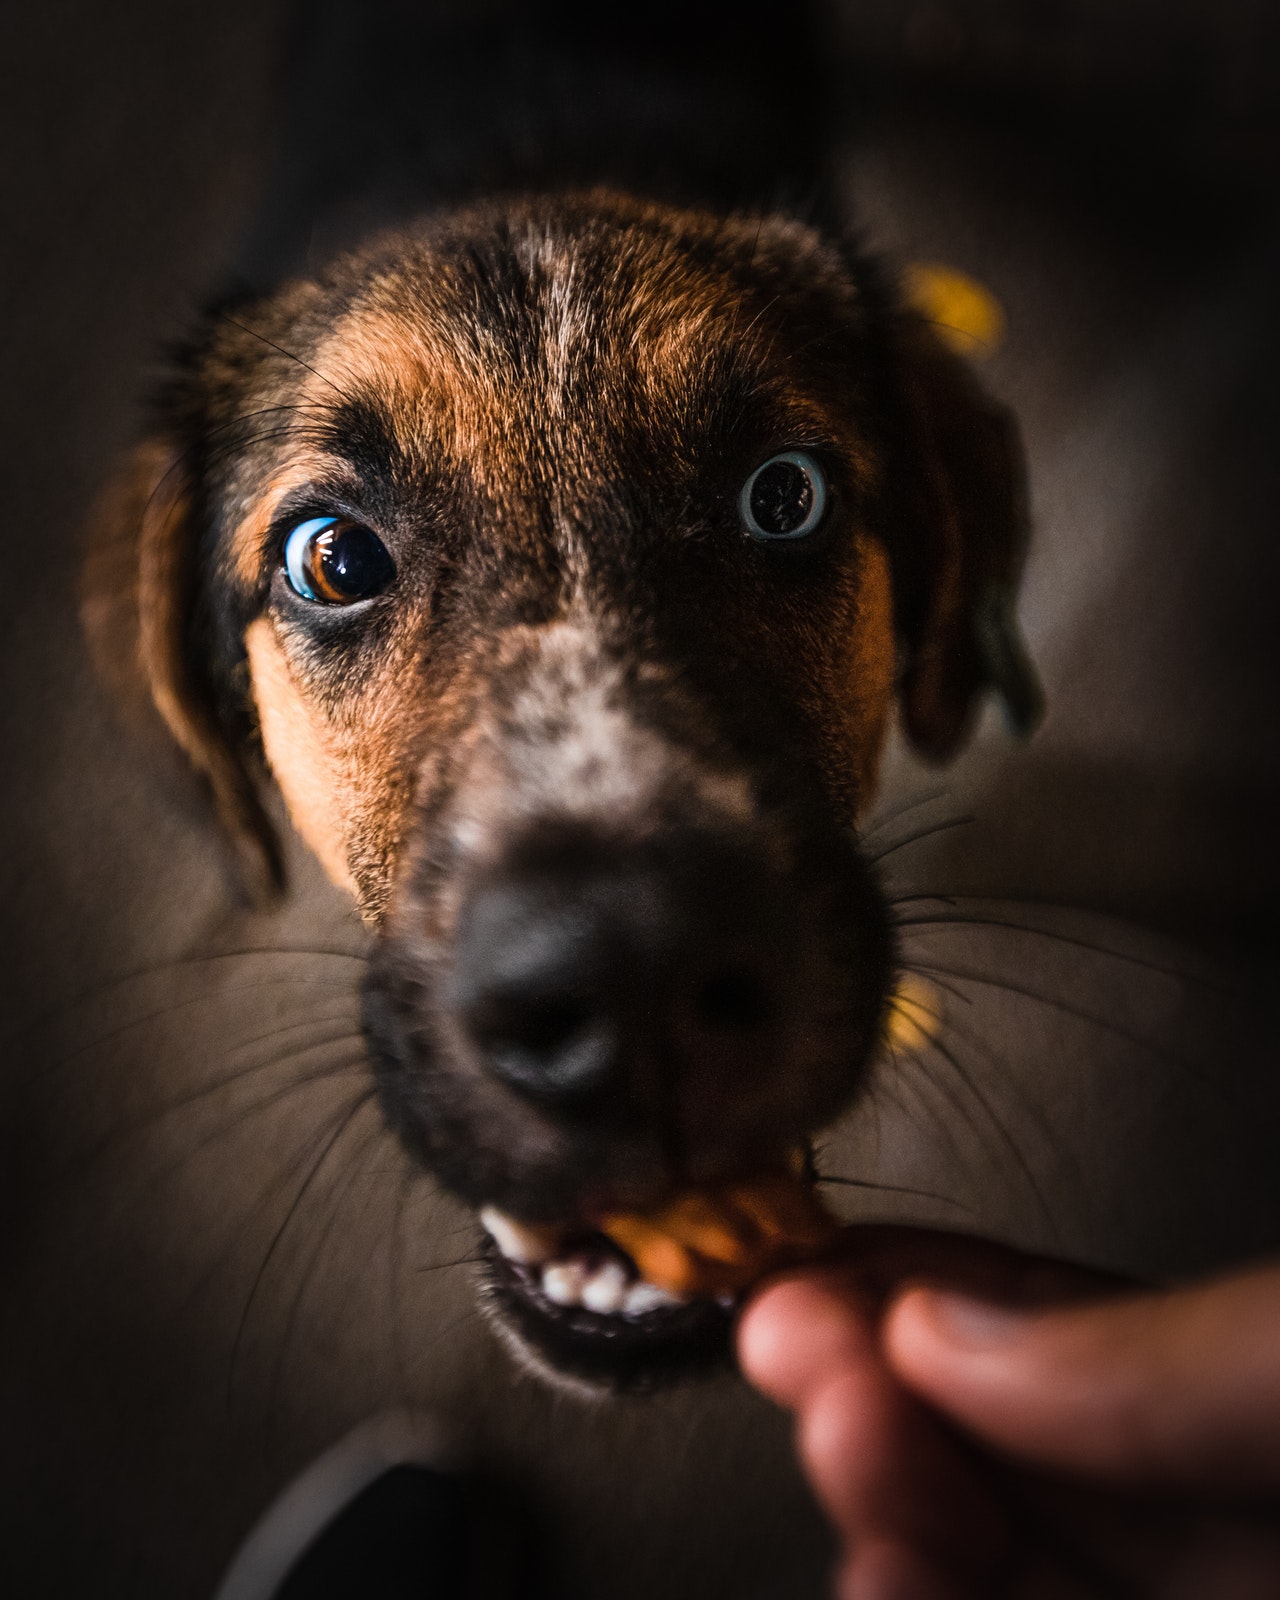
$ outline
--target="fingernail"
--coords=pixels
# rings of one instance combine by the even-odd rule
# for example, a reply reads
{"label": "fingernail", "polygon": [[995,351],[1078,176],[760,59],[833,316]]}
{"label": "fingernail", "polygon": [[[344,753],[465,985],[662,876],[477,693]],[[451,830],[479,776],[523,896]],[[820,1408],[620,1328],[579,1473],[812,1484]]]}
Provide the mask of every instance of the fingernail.
{"label": "fingernail", "polygon": [[980,1300],[957,1292],[932,1290],[926,1292],[928,1299],[928,1317],[949,1341],[974,1348],[981,1348],[999,1344],[1017,1336],[1025,1326],[1026,1314],[1016,1308]]}

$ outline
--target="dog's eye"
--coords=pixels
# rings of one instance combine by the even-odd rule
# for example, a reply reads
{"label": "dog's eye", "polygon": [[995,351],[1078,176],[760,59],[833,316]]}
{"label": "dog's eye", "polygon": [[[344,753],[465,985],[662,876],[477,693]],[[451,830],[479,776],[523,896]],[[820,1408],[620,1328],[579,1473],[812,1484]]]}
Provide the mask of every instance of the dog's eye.
{"label": "dog's eye", "polygon": [[758,540],[798,539],[813,533],[822,524],[827,502],[827,488],[824,474],[817,460],[805,451],[779,453],[758,467],[744,484],[739,501],[739,509],[747,531]]}
{"label": "dog's eye", "polygon": [[320,517],[304,521],[290,531],[284,546],[284,564],[289,583],[304,600],[344,606],[376,595],[385,590],[396,577],[395,563],[379,538],[368,528],[344,518]]}

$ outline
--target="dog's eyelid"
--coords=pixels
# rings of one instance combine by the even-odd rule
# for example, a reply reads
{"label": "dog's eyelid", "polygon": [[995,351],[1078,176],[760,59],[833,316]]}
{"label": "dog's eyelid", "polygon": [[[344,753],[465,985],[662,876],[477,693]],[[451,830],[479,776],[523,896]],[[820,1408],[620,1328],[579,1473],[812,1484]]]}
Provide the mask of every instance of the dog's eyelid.
{"label": "dog's eyelid", "polygon": [[372,527],[377,531],[376,521],[349,493],[315,486],[293,490],[283,497],[273,510],[268,526],[269,540],[282,539],[303,520],[323,517],[347,519]]}
{"label": "dog's eyelid", "polygon": [[772,458],[789,453],[801,453],[814,457],[829,477],[846,476],[855,468],[856,450],[850,448],[849,442],[816,430],[774,428],[767,431],[752,429],[748,437],[738,441],[724,453],[723,464],[727,483],[731,480],[735,496],[744,479]]}
{"label": "dog's eyelid", "polygon": [[368,529],[395,555],[399,541],[386,526],[386,519],[373,514],[351,495],[307,489],[293,492],[283,498],[272,514],[261,542],[260,556],[264,578],[283,566],[286,546],[291,535],[302,523],[324,519],[352,523]]}

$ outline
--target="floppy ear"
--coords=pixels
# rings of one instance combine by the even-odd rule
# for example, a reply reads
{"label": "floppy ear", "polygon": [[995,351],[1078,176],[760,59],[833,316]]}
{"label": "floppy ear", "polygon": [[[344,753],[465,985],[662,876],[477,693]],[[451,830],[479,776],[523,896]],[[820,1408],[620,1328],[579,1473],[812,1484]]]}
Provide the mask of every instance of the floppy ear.
{"label": "floppy ear", "polygon": [[896,434],[891,446],[889,487],[892,528],[890,536],[904,664],[900,687],[901,718],[913,743],[926,756],[941,761],[956,753],[969,730],[981,692],[990,687],[1001,698],[1012,732],[1026,738],[1044,710],[1040,686],[1018,632],[1013,605],[1027,544],[1026,486],[1020,438],[1014,417],[985,393],[964,361],[948,351],[921,318],[903,315],[894,342]]}
{"label": "floppy ear", "polygon": [[281,848],[241,748],[220,715],[207,651],[200,649],[200,535],[194,519],[192,490],[178,447],[159,437],[145,440],[95,504],[89,525],[82,597],[82,617],[95,662],[131,725],[158,735],[172,754],[175,744],[188,772],[193,772],[237,858],[248,893],[259,902],[273,897],[283,883]]}

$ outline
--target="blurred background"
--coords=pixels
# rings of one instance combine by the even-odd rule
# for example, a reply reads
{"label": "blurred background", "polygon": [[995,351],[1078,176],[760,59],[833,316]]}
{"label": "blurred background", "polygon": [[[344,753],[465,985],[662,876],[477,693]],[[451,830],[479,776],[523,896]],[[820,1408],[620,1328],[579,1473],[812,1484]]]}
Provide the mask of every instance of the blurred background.
{"label": "blurred background", "polygon": [[[468,1218],[408,1170],[370,1112],[307,1185],[304,1178],[343,1087],[319,1066],[359,1066],[350,960],[363,938],[341,899],[296,850],[291,899],[271,914],[244,909],[199,813],[122,737],[90,672],[76,617],[78,549],[93,498],[134,438],[169,342],[226,283],[307,257],[308,182],[323,168],[347,229],[360,225],[361,162],[385,157],[383,65],[403,116],[448,130],[472,88],[391,41],[455,23],[502,57],[518,15],[525,49],[539,47],[538,7],[492,1],[371,5],[48,0],[0,15],[7,116],[0,182],[5,320],[0,432],[10,510],[3,524],[0,1058],[0,1415],[0,1571],[22,1595],[203,1596],[279,1485],[350,1425],[393,1403],[429,1409],[467,1455],[537,1511],[563,1596],[821,1595],[831,1547],[790,1459],[785,1422],[730,1380],[646,1401],[583,1409],[516,1377],[470,1309]],[[907,955],[933,979],[948,1048],[889,1064],[826,1150],[829,1170],[931,1192],[848,1201],[849,1213],[958,1226],[1154,1278],[1188,1275],[1280,1247],[1280,1091],[1275,1010],[1278,324],[1280,14],[1264,0],[959,0],[948,4],[829,0],[811,37],[797,9],[739,6],[727,35],[690,4],[637,22],[637,51],[738,60],[769,50],[834,182],[835,208],[893,262],[935,262],[971,275],[1004,307],[1004,340],[980,360],[984,379],[1022,418],[1036,531],[1020,611],[1051,710],[1030,748],[1011,747],[993,715],[954,769],[930,773],[895,746],[884,801],[886,847],[961,814],[974,821],[901,844],[884,863],[895,891],[956,896],[956,916],[911,930]],[[350,84],[331,45],[350,24]],[[759,161],[791,159],[771,135]],[[399,176],[378,203],[407,203]]]}

